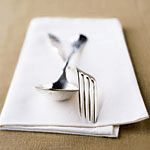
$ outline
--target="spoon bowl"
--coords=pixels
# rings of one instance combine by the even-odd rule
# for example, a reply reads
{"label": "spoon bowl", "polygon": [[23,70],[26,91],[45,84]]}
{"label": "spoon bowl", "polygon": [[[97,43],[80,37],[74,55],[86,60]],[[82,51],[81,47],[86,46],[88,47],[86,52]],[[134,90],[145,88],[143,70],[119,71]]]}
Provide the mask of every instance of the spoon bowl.
{"label": "spoon bowl", "polygon": [[36,86],[36,89],[40,91],[41,93],[45,94],[50,98],[53,100],[58,101],[62,101],[71,99],[78,91],[78,90],[77,86],[73,85],[74,84],[67,83],[67,86],[63,89],[54,89],[52,88],[53,84],[51,83],[49,84],[48,84]]}

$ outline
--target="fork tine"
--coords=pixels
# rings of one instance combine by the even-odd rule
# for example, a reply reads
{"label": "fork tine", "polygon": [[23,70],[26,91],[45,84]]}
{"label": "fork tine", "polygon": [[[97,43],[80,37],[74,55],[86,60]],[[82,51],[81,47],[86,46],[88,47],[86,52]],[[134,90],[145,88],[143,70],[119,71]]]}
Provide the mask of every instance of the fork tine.
{"label": "fork tine", "polygon": [[97,97],[97,87],[96,82],[94,78],[91,78],[91,80],[93,83],[93,120],[91,120],[95,123],[97,119],[96,111]]}
{"label": "fork tine", "polygon": [[86,98],[85,83],[85,76],[83,72],[79,69],[77,68],[78,77],[79,87],[79,109],[81,118],[83,115],[86,119],[87,116],[86,105]]}
{"label": "fork tine", "polygon": [[79,91],[79,112],[81,117],[81,84],[80,81],[81,83],[80,78],[80,73],[78,67],[77,70],[78,79]]}
{"label": "fork tine", "polygon": [[85,86],[84,75],[78,68],[77,72],[78,70],[78,75],[79,89],[79,108],[81,118],[83,115],[86,119],[86,106],[85,91]]}
{"label": "fork tine", "polygon": [[90,110],[91,120],[89,121],[94,122],[94,121],[95,115],[94,117],[95,113],[95,104],[94,99],[95,101],[94,97],[95,99],[94,94],[94,89],[95,91],[94,86],[94,82],[93,77],[90,77],[90,85],[91,83],[90,90],[90,102],[91,108],[90,106],[91,112]]}
{"label": "fork tine", "polygon": [[91,120],[91,93],[90,95],[91,91],[91,87],[90,80],[89,76],[85,77],[87,78],[88,84],[88,118],[90,122]]}
{"label": "fork tine", "polygon": [[86,108],[86,97],[85,84],[85,76],[82,72],[81,74],[83,83],[83,105],[84,111],[83,111],[85,119],[87,117]]}
{"label": "fork tine", "polygon": [[93,103],[94,111],[93,115],[94,113],[94,117],[93,120],[94,118],[93,122],[95,123],[96,122],[95,111],[96,107],[95,109],[96,99],[96,93],[95,80],[94,82],[94,93],[93,91],[94,99],[94,103],[93,101],[94,105]]}
{"label": "fork tine", "polygon": [[99,107],[98,102],[98,96],[97,89],[98,91],[97,86],[97,82],[95,80],[94,84],[95,82],[95,123],[97,121],[99,109],[97,108]]}
{"label": "fork tine", "polygon": [[84,74],[84,78],[85,84],[84,83],[85,87],[84,85],[85,91],[85,100],[84,105],[85,103],[85,110],[86,118],[89,122],[90,120],[90,87],[89,83],[90,85],[89,81],[90,83],[90,79],[88,75],[86,74]]}

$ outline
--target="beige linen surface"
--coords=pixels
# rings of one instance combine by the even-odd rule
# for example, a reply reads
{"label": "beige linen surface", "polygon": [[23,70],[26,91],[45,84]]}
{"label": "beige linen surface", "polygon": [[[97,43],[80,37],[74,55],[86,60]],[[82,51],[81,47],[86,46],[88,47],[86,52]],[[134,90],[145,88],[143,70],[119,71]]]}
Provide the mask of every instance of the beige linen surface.
{"label": "beige linen surface", "polygon": [[[150,66],[149,68],[150,60],[150,28],[149,30],[150,22],[150,1],[148,0],[109,0],[70,0],[47,0],[43,1],[37,0],[22,0],[18,1],[14,0],[0,0],[0,108],[2,108],[15,67],[24,38],[27,26],[31,18],[39,16],[54,16],[77,17],[118,17],[121,21],[125,30],[126,39],[128,44],[129,50],[133,63],[144,100],[149,113],[150,111]],[[121,129],[121,134],[119,139],[111,139],[92,137],[78,136],[55,134],[36,133],[16,132],[12,132],[0,131],[0,149],[18,149],[18,145],[20,149],[93,149],[130,149],[135,150],[141,149],[146,150],[150,149],[150,120],[145,120],[145,121],[135,124],[123,126]]]}

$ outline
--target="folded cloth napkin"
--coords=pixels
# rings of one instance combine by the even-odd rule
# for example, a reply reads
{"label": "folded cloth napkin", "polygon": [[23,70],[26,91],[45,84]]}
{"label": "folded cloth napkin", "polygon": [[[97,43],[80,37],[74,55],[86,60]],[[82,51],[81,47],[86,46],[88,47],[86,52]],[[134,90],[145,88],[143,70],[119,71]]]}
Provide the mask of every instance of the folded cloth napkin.
{"label": "folded cloth napkin", "polygon": [[[58,18],[36,18],[31,21],[22,49],[18,64],[9,90],[0,118],[0,125],[2,130],[17,130],[30,131],[51,132],[75,134],[112,137],[118,137],[119,125],[133,123],[148,118],[148,114],[145,108],[139,89],[131,62],[125,42],[120,22],[116,19],[80,19]],[[97,123],[88,123],[79,117],[77,102],[78,96],[76,95],[73,99],[62,102],[53,101],[37,91],[34,87],[40,83],[46,83],[55,81],[58,77],[63,65],[61,58],[53,51],[47,36],[48,32],[54,34],[66,41],[75,34],[80,33],[84,34],[89,38],[85,48],[81,53],[78,67],[87,72],[96,78],[98,87],[102,93],[99,98],[100,104],[100,111]]]}

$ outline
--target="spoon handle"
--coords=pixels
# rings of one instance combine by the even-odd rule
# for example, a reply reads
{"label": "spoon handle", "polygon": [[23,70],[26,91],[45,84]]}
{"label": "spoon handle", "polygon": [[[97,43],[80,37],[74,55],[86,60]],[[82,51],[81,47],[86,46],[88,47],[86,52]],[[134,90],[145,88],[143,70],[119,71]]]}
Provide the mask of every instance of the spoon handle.
{"label": "spoon handle", "polygon": [[80,34],[79,37],[80,38],[76,41],[72,43],[72,50],[69,56],[68,57],[68,58],[65,65],[63,69],[64,72],[68,66],[71,59],[74,54],[75,53],[81,50],[84,46],[88,39],[87,38],[87,37],[82,34]]}

